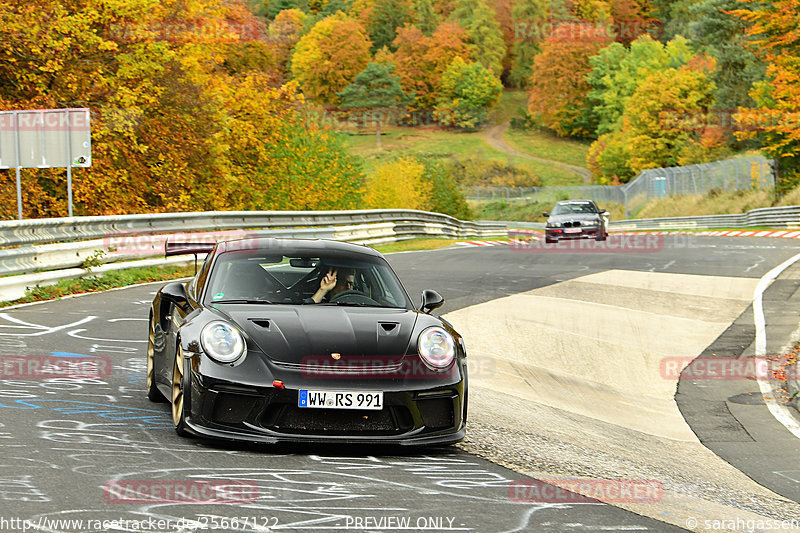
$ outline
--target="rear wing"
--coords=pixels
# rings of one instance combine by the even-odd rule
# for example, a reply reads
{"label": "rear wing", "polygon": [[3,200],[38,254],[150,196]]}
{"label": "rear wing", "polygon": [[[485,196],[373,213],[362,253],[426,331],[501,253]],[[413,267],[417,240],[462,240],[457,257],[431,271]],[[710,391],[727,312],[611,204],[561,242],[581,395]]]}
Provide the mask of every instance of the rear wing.
{"label": "rear wing", "polygon": [[208,254],[216,245],[216,243],[193,243],[171,242],[166,242],[165,247],[165,255],[166,257],[178,255],[199,254]]}

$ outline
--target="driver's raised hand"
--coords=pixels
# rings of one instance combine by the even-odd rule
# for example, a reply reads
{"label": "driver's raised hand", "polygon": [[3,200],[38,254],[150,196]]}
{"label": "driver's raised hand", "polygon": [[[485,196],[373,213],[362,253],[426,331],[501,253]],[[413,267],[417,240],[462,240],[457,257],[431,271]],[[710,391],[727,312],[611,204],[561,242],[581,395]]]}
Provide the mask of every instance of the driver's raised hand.
{"label": "driver's raised hand", "polygon": [[311,298],[314,302],[319,303],[322,301],[326,294],[336,286],[337,280],[337,270],[329,269],[327,274],[322,279],[320,282],[320,287]]}

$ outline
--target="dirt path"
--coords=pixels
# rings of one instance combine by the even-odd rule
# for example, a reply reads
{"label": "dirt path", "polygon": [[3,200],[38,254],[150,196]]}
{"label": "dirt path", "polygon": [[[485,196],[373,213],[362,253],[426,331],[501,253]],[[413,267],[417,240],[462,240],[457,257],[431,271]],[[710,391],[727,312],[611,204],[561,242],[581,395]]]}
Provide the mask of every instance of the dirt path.
{"label": "dirt path", "polygon": [[509,126],[511,122],[507,121],[494,126],[487,131],[486,136],[487,142],[494,148],[507,154],[534,160],[545,163],[561,167],[576,173],[582,177],[584,185],[590,185],[591,177],[590,170],[562,162],[530,155],[519,151],[507,144],[503,138],[503,133]]}

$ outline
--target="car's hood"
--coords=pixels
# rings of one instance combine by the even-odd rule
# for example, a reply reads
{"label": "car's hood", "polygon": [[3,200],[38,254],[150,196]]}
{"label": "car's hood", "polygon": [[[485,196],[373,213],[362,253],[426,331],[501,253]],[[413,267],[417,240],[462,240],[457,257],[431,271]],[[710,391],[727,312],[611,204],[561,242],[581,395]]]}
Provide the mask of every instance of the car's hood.
{"label": "car's hood", "polygon": [[302,363],[306,358],[329,357],[333,354],[340,354],[342,359],[355,356],[373,356],[391,359],[405,355],[416,322],[417,312],[403,309],[392,309],[345,307],[312,304],[300,306],[263,306],[237,305],[225,306],[224,313],[243,329],[249,340],[273,361],[289,363]]}
{"label": "car's hood", "polygon": [[601,220],[601,216],[596,213],[568,213],[570,214],[556,215],[551,215],[548,219],[548,223],[553,224],[558,224],[571,221],[577,221],[584,222],[597,221]]}

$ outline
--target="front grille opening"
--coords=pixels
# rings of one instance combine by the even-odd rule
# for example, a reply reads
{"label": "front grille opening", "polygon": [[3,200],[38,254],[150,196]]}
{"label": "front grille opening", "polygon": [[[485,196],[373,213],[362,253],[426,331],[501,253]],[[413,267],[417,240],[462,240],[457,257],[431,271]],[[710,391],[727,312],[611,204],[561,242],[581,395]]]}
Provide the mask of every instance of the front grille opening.
{"label": "front grille opening", "polygon": [[409,430],[414,420],[405,407],[388,407],[378,411],[302,408],[292,405],[273,406],[267,409],[262,419],[263,426],[278,432],[326,435],[387,435],[396,434]]}

